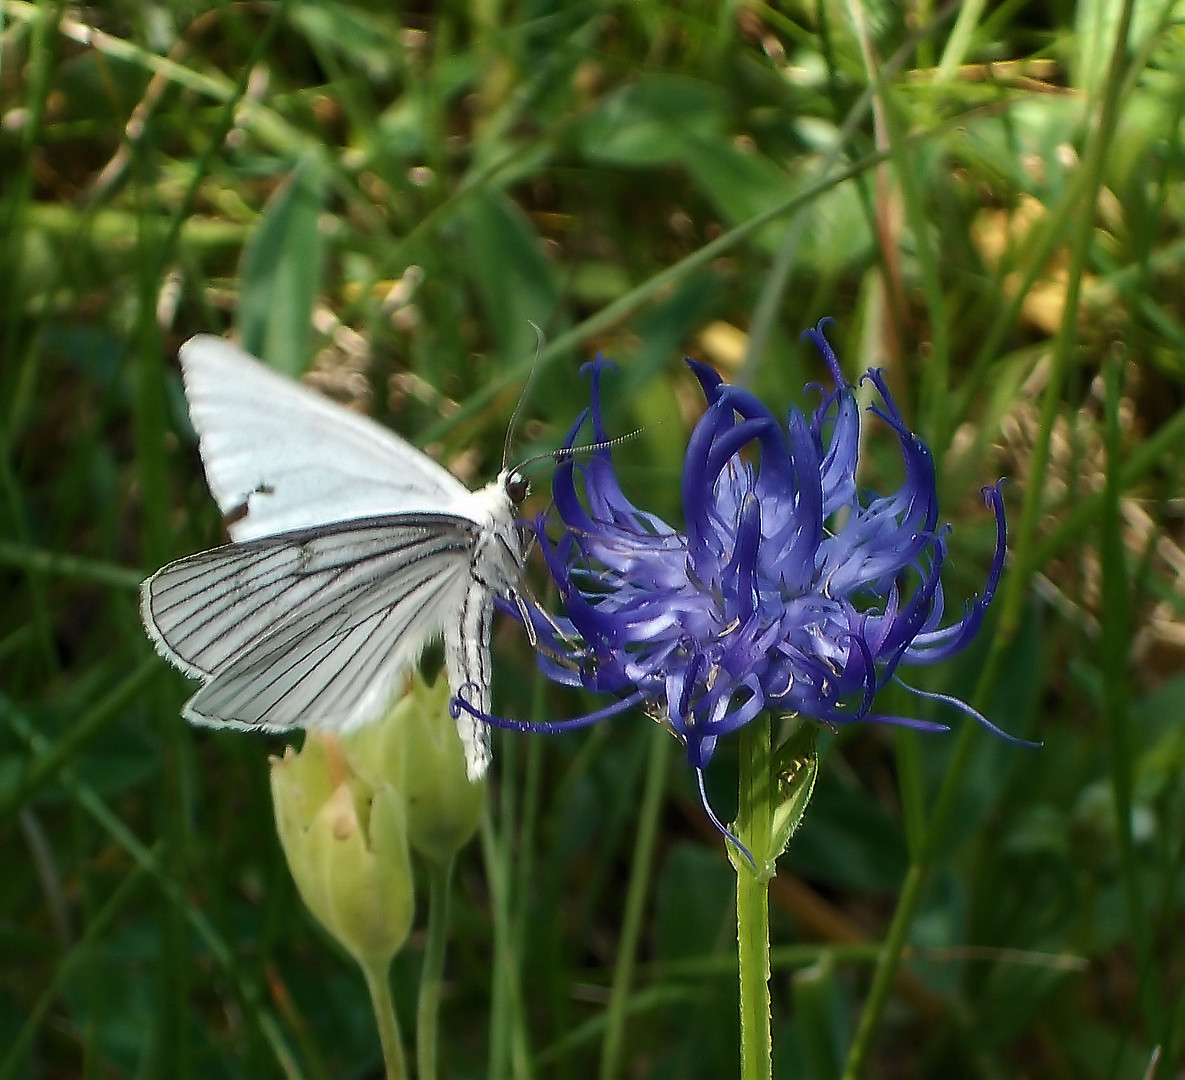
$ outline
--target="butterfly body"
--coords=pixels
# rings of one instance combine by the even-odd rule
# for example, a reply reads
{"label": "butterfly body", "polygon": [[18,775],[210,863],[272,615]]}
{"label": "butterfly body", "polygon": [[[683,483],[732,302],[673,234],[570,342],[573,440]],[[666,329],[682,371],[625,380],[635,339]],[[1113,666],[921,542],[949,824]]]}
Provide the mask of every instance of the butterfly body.
{"label": "butterfly body", "polygon": [[[384,428],[281,376],[222,339],[199,336],[181,348],[181,361],[186,394],[211,491],[227,519],[232,543],[170,563],[143,583],[140,609],[149,634],[161,655],[203,684],[182,709],[194,723],[281,732],[296,727],[349,731],[382,716],[427,644],[442,637],[449,685],[482,712],[489,712],[489,637],[496,596],[522,605],[518,590],[525,561],[515,513],[526,483],[507,471],[474,493],[431,459]],[[458,721],[471,780],[484,775],[489,763],[488,730],[468,713]]]}

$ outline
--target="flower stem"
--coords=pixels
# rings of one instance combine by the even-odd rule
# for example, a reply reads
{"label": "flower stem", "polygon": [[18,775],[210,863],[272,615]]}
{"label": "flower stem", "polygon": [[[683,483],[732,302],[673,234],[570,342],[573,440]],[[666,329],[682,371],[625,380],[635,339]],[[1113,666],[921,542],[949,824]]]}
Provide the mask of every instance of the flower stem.
{"label": "flower stem", "polygon": [[733,858],[737,874],[737,908],[740,1016],[741,1022],[741,1077],[745,1080],[768,1080],[772,1075],[772,1041],[768,984],[770,971],[767,858],[773,814],[771,776],[772,754],[770,720],[766,714],[746,725],[740,735],[740,789],[737,829],[739,839],[752,854],[757,865],[755,869],[742,858]]}
{"label": "flower stem", "polygon": [[[496,832],[488,807],[480,826],[480,836],[486,873],[489,884],[493,921],[493,956],[491,980],[490,1065],[485,1074],[491,1076],[512,1076],[520,1080],[529,1080],[532,1074],[532,1060],[525,1018],[516,923],[511,914],[512,903],[510,873],[509,828],[504,824]],[[503,788],[510,787],[503,769]],[[513,814],[503,813],[503,822],[512,819]],[[504,802],[510,797],[503,791]]]}
{"label": "flower stem", "polygon": [[842,1074],[843,1080],[857,1080],[866,1064],[879,1021],[891,991],[897,967],[926,876],[927,866],[916,861],[909,869],[898,900],[894,915],[881,950],[871,987]]}
{"label": "flower stem", "polygon": [[623,1074],[620,1062],[626,1014],[630,994],[632,975],[641,933],[646,900],[650,895],[649,882],[670,752],[675,741],[666,730],[654,724],[650,753],[631,867],[623,927],[619,943],[608,1007],[600,1067],[601,1080],[610,1080]]}
{"label": "flower stem", "polygon": [[385,1070],[386,1080],[406,1080],[407,1070],[403,1048],[389,983],[389,960],[376,963],[360,962],[370,996],[380,1038]]}
{"label": "flower stem", "polygon": [[435,1080],[438,1072],[438,1016],[446,948],[449,900],[454,859],[450,856],[442,863],[430,861],[428,870],[429,888],[429,909],[426,946],[421,974],[417,1013],[416,1052],[418,1080]]}

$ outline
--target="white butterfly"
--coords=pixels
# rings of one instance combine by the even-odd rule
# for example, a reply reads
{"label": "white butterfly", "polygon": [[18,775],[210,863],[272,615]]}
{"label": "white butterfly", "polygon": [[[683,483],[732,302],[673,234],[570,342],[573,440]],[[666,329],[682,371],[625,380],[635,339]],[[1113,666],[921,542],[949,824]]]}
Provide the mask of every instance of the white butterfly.
{"label": "white butterfly", "polygon": [[[449,685],[479,711],[489,713],[490,627],[496,595],[525,608],[519,589],[525,559],[514,511],[528,491],[524,478],[504,468],[495,481],[473,493],[441,466],[386,429],[277,373],[233,345],[212,336],[197,336],[181,347],[180,358],[185,390],[211,492],[227,521],[233,543],[172,562],[141,585],[141,617],[160,655],[203,684],[182,709],[192,723],[274,732],[299,727],[347,731],[379,718],[427,643],[442,636]],[[483,776],[490,760],[488,727],[464,713],[458,721],[470,780]]]}

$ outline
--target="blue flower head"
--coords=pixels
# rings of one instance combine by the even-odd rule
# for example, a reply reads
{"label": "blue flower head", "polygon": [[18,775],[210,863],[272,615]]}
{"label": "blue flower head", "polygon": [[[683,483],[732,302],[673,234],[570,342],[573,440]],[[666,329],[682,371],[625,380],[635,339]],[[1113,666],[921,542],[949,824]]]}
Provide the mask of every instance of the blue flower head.
{"label": "blue flower head", "polygon": [[564,449],[571,449],[588,418],[599,447],[582,463],[563,455],[553,481],[554,509],[563,528],[553,541],[542,517],[535,525],[541,548],[563,604],[564,618],[532,613],[542,670],[554,680],[614,695],[617,704],[571,722],[511,727],[555,730],[585,724],[631,707],[642,707],[679,737],[700,780],[720,737],[739,729],[765,710],[808,717],[832,725],[870,719],[934,730],[943,725],[872,713],[875,696],[902,663],[930,663],[954,655],[973,639],[997,585],[1005,558],[1006,524],[999,484],[982,490],[998,522],[996,551],[985,588],[953,625],[940,626],[944,606],[940,578],[949,526],[939,526],[934,463],[927,445],[906,426],[878,369],[866,374],[881,399],[869,409],[896,433],[906,473],[899,490],[885,497],[861,493],[856,481],[861,416],[853,387],[846,382],[820,325],[807,333],[821,351],[836,384],[809,416],[792,407],[784,425],[750,392],[726,383],[710,367],[688,360],[709,404],[689,439],[682,475],[683,533],[630,503],[618,485],[601,413],[602,360],[591,365],[591,405],[570,432]]}

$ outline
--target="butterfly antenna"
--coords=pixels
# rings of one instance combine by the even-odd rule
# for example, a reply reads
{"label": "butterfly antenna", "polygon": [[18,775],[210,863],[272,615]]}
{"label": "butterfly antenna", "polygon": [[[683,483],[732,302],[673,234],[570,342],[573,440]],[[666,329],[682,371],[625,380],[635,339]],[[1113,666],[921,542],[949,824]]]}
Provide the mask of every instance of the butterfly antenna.
{"label": "butterfly antenna", "polygon": [[536,350],[530,373],[517,402],[505,434],[502,462],[502,470],[506,471],[508,465],[513,437],[539,368],[541,355],[545,339],[543,332],[539,326],[529,320],[529,324],[535,332],[537,339]]}
{"label": "butterfly antenna", "polygon": [[576,454],[593,452],[614,447],[637,438],[653,428],[663,423],[662,419],[612,439],[542,452],[532,456],[517,465],[515,470],[522,471],[540,461],[551,459],[557,464],[565,462]]}

